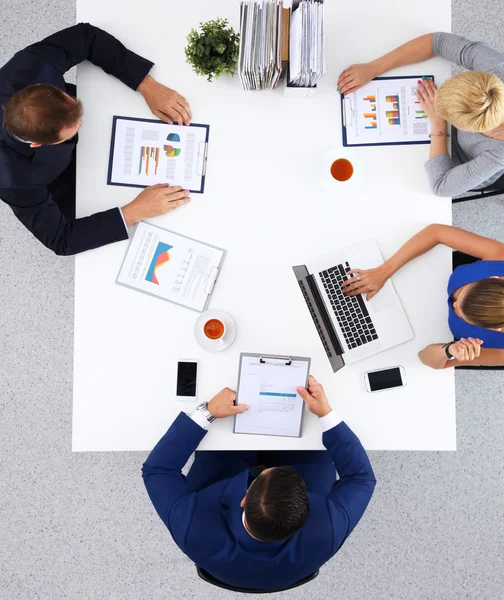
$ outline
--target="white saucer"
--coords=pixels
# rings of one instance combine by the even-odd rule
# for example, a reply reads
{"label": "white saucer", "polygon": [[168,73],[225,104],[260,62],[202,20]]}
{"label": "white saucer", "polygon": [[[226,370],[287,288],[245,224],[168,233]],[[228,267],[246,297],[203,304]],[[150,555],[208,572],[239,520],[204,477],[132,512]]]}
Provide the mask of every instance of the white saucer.
{"label": "white saucer", "polygon": [[[318,160],[318,178],[321,185],[329,192],[333,194],[344,194],[357,188],[364,182],[364,169],[362,164],[358,157],[350,150],[346,148],[336,148],[326,151]],[[349,180],[342,182],[335,180],[330,173],[330,169],[333,162],[340,158],[344,158],[348,160],[352,163],[355,172]]]}
{"label": "white saucer", "polygon": [[[197,342],[204,350],[212,352],[219,352],[225,350],[231,346],[236,336],[236,326],[231,316],[226,312],[222,310],[213,310],[211,309],[201,314],[195,323],[194,332]],[[210,340],[203,334],[203,327],[204,323],[212,318],[219,319],[225,324],[226,330],[225,334],[221,340]]]}

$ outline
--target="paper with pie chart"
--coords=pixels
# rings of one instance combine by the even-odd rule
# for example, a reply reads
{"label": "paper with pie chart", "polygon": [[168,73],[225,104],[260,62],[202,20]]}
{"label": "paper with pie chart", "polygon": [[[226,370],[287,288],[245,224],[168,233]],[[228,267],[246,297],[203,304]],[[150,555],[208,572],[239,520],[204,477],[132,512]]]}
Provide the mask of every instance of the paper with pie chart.
{"label": "paper with pie chart", "polygon": [[192,124],[188,127],[168,124],[161,121],[114,116],[109,164],[108,184],[140,187],[144,187],[161,183],[168,183],[175,186],[180,185],[194,193],[204,193],[209,132],[209,125]]}
{"label": "paper with pie chart", "polygon": [[117,279],[117,283],[197,311],[202,311],[206,309],[221,267],[225,254],[224,250],[144,222],[140,222],[131,241]]}

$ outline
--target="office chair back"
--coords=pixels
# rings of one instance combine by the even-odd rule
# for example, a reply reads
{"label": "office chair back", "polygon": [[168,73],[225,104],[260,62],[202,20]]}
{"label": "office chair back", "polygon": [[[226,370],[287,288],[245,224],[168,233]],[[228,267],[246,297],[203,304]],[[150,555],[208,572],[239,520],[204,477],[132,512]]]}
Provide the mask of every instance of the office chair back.
{"label": "office chair back", "polygon": [[220,588],[236,592],[252,594],[262,594],[279,592],[289,590],[303,585],[311,581],[317,577],[319,573],[318,569],[313,573],[294,584],[284,588],[279,589],[261,590],[257,590],[232,586],[219,581],[205,570],[197,566],[196,567],[197,573],[199,577],[208,583]]}

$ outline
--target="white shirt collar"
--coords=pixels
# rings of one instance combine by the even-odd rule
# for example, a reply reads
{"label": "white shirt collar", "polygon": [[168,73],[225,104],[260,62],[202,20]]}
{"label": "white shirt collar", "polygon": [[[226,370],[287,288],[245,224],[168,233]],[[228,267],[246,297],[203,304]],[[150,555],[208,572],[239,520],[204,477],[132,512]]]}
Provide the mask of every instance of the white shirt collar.
{"label": "white shirt collar", "polygon": [[245,524],[245,512],[243,509],[242,514],[242,522],[245,530],[254,540],[262,542],[264,541],[259,539],[254,537],[248,530]]}

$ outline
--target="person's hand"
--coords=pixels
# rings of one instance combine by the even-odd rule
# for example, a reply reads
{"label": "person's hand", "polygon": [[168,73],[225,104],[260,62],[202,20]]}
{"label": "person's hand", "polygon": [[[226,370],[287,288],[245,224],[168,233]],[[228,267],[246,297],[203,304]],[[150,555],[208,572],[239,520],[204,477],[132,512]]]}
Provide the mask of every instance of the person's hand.
{"label": "person's hand", "polygon": [[221,418],[245,412],[248,408],[248,405],[243,404],[237,405],[234,404],[236,397],[236,392],[228,388],[224,388],[208,402],[208,409],[214,418]]}
{"label": "person's hand", "polygon": [[192,116],[189,104],[186,99],[175,91],[159,83],[148,74],[138,87],[138,90],[143,96],[152,113],[160,119],[172,125],[175,121],[180,125],[190,125]]}
{"label": "person's hand", "polygon": [[416,97],[425,113],[431,122],[433,130],[446,125],[446,121],[436,113],[435,104],[435,95],[438,88],[432,80],[428,79],[418,80],[418,87],[415,91]]}
{"label": "person's hand", "polygon": [[381,289],[388,279],[381,267],[367,270],[353,269],[348,272],[347,275],[352,277],[342,284],[342,289],[345,294],[349,296],[354,296],[368,292],[366,299],[369,301]]}
{"label": "person's hand", "polygon": [[340,92],[345,95],[354,91],[355,91],[370,81],[378,75],[372,63],[363,63],[361,64],[356,64],[352,65],[343,71],[339,76],[337,85]]}
{"label": "person's hand", "polygon": [[480,356],[482,341],[481,339],[469,337],[470,338],[462,338],[449,346],[448,351],[457,360],[463,362],[468,362],[472,361]]}
{"label": "person's hand", "polygon": [[180,186],[169,186],[169,184],[158,184],[146,188],[131,202],[122,208],[122,212],[127,225],[130,226],[146,218],[151,218],[165,214],[189,202],[191,193]]}
{"label": "person's hand", "polygon": [[297,391],[307,405],[308,410],[320,418],[326,416],[332,410],[327,399],[323,386],[311,375],[308,380],[308,385],[307,389],[298,386]]}

